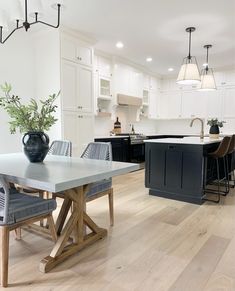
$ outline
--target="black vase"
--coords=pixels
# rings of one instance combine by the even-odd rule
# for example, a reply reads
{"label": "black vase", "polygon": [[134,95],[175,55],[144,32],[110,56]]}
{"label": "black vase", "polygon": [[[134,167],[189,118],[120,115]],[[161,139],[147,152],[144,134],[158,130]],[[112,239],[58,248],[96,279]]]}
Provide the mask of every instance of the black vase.
{"label": "black vase", "polygon": [[218,138],[219,136],[220,131],[219,130],[219,126],[218,125],[214,125],[210,127],[209,134],[210,138]]}
{"label": "black vase", "polygon": [[24,152],[30,162],[34,163],[41,162],[44,160],[48,152],[49,148],[49,136],[42,132],[36,132],[30,131],[32,132],[28,132],[23,136],[22,140],[24,147]]}

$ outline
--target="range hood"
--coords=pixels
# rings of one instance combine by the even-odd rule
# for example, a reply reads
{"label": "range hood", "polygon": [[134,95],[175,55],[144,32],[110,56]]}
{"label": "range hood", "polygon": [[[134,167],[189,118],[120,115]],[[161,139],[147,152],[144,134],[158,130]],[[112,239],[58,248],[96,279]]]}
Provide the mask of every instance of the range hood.
{"label": "range hood", "polygon": [[142,98],[138,97],[132,96],[121,94],[117,94],[117,102],[119,105],[130,106],[135,106],[139,107],[142,106]]}

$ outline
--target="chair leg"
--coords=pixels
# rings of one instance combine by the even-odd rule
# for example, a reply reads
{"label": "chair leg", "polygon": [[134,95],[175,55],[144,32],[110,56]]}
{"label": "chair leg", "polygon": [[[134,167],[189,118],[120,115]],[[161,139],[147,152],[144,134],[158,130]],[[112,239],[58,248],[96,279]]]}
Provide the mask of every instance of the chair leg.
{"label": "chair leg", "polygon": [[3,226],[2,228],[1,226],[1,286],[3,287],[7,287],[8,285],[8,270],[9,252],[9,230],[8,228]]}
{"label": "chair leg", "polygon": [[21,227],[18,228],[14,230],[15,234],[15,239],[20,240],[21,240]]}
{"label": "chair leg", "polygon": [[113,201],[113,190],[112,187],[108,195],[109,203],[109,207],[110,221],[110,225],[113,226],[114,224],[114,216]]}
{"label": "chair leg", "polygon": [[55,227],[54,220],[52,214],[50,214],[47,219],[48,227],[49,225],[49,230],[50,230],[53,241],[56,242],[57,240],[57,233]]}

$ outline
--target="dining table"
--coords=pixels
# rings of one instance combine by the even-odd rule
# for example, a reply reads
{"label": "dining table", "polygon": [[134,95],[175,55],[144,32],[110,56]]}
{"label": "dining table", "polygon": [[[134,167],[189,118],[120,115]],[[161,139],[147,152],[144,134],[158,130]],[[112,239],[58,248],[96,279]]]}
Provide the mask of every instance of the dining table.
{"label": "dining table", "polygon": [[[9,154],[0,154],[0,173],[8,182],[53,193],[63,193],[64,197],[63,202],[56,220],[56,229],[58,238],[49,255],[41,259],[39,267],[40,271],[46,273],[68,258],[107,235],[107,230],[97,225],[88,214],[85,207],[86,195],[90,184],[101,180],[128,173],[139,169],[139,164],[88,159],[84,159],[75,157],[68,157],[52,155],[48,155],[42,163],[30,163],[23,153],[13,153]],[[84,230],[89,228],[89,232]]]}

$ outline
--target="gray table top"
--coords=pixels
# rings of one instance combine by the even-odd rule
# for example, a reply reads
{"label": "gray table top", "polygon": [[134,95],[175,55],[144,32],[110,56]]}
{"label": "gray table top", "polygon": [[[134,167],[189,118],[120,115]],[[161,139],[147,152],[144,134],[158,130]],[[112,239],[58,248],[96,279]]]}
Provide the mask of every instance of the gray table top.
{"label": "gray table top", "polygon": [[98,160],[92,160],[77,158],[73,158],[61,156],[56,156],[48,155],[43,163],[30,163],[23,153],[15,153],[13,154],[6,154],[0,155],[0,175],[2,175],[10,182],[51,192],[57,192],[88,184],[93,182],[134,171],[139,169],[139,165],[131,163],[114,162]]}

